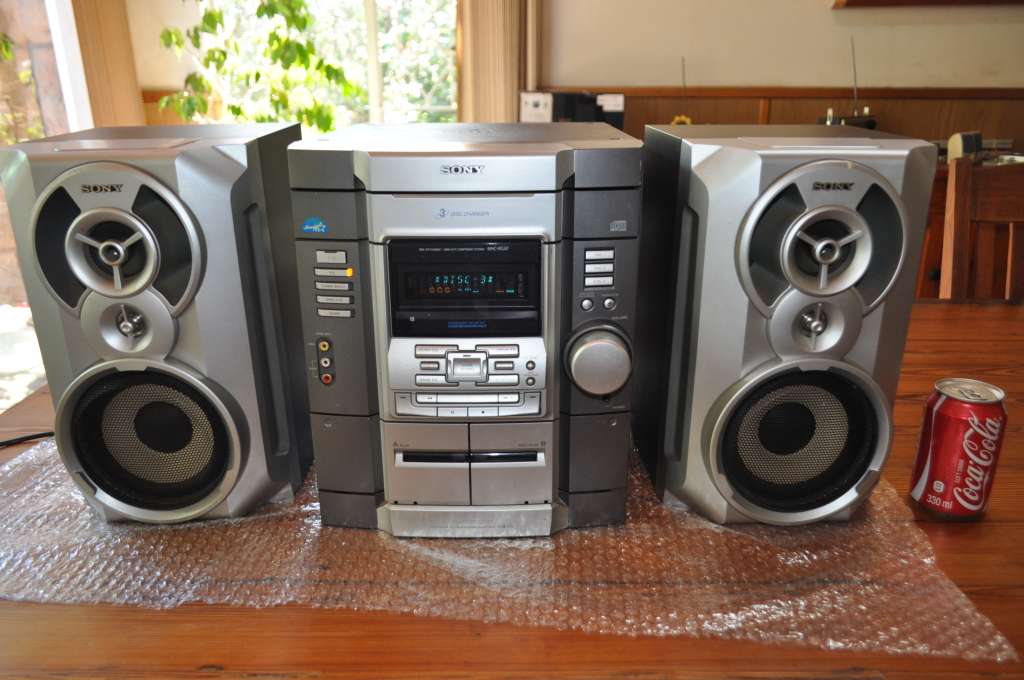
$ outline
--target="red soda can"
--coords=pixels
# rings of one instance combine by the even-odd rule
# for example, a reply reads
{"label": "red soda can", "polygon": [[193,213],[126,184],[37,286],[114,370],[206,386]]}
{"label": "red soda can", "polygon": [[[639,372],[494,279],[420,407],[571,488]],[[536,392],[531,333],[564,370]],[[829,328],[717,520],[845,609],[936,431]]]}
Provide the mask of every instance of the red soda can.
{"label": "red soda can", "polygon": [[911,485],[911,497],[929,513],[949,520],[967,520],[980,519],[987,509],[1006,424],[1007,416],[1004,404],[1005,394],[1000,388],[977,380],[962,378],[939,380],[925,406],[924,419]]}

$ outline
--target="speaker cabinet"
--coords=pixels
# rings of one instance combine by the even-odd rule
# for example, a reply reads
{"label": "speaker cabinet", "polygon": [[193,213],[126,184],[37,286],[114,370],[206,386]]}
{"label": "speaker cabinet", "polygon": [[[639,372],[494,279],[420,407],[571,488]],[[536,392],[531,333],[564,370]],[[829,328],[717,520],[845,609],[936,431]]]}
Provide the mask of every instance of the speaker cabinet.
{"label": "speaker cabinet", "polygon": [[196,126],[98,129],[17,145],[4,151],[4,183],[22,271],[56,411],[55,436],[62,459],[88,503],[106,518],[162,523],[238,515],[278,493],[298,487],[311,455],[298,303],[288,187],[285,156],[287,145],[300,137],[298,125]]}
{"label": "speaker cabinet", "polygon": [[848,517],[872,490],[889,452],[892,432],[891,412],[913,296],[936,157],[934,145],[867,130],[843,127],[647,126],[645,142],[644,226],[641,241],[641,327],[638,331],[638,353],[648,360],[637,378],[635,438],[660,493],[672,492],[716,522],[756,521],[787,525]]}

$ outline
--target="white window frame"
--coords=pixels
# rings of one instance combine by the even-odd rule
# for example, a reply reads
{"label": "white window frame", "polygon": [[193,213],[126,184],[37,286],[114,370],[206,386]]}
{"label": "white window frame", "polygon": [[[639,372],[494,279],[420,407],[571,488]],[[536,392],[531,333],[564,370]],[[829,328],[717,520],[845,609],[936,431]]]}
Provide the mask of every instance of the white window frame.
{"label": "white window frame", "polygon": [[68,125],[71,132],[92,128],[94,124],[91,106],[72,3],[72,0],[45,0],[45,6]]}

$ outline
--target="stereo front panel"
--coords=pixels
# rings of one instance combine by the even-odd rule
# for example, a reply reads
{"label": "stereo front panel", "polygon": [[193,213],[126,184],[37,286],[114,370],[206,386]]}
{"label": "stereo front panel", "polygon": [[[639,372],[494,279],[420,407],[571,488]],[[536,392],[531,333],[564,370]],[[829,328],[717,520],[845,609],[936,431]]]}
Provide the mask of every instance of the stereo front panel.
{"label": "stereo front panel", "polygon": [[[304,303],[307,362],[314,415],[322,419],[317,455],[330,457],[320,482],[325,522],[365,526],[362,498],[378,502],[377,527],[401,536],[528,536],[549,534],[569,526],[571,512],[581,526],[624,519],[625,463],[629,454],[627,384],[631,370],[631,333],[635,303],[636,239],[639,233],[639,143],[606,126],[563,124],[544,126],[468,125],[358,126],[325,140],[304,142],[291,147],[295,226],[304,252],[299,267],[313,287]],[[379,414],[379,466],[383,473],[382,491],[346,484],[341,471],[369,460],[325,431],[337,423],[319,414]],[[562,464],[577,467],[567,489],[559,489]],[[582,443],[572,459],[562,454],[570,437]],[[361,441],[362,428],[344,425],[350,441]],[[586,438],[582,430],[593,425],[605,435]]]}

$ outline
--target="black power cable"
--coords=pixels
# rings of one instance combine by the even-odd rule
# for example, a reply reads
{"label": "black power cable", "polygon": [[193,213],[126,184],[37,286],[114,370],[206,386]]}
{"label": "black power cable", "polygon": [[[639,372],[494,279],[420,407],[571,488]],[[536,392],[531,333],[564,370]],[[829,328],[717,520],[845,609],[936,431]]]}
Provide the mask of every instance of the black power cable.
{"label": "black power cable", "polygon": [[21,436],[1,441],[0,442],[0,448],[11,446],[34,440],[53,436],[54,432],[50,431],[46,432],[40,432]]}

